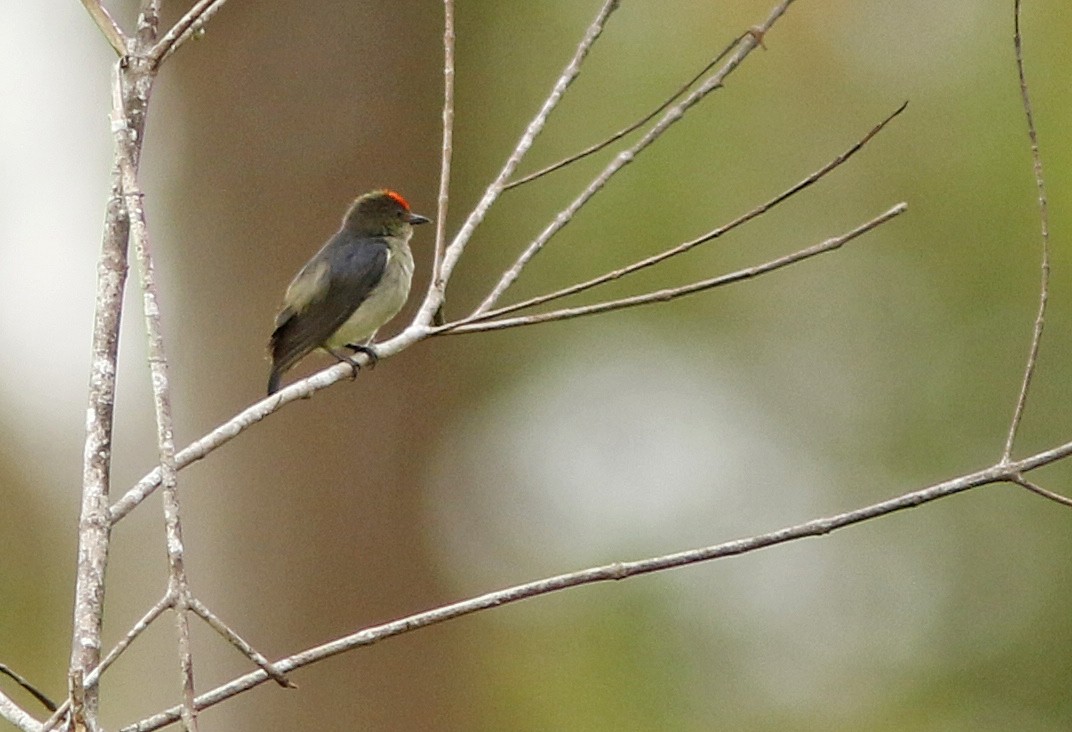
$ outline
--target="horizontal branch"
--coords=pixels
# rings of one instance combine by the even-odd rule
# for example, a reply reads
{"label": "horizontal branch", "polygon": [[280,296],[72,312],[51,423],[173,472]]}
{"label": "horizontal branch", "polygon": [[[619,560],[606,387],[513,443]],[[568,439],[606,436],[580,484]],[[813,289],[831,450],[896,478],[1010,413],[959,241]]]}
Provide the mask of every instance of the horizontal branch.
{"label": "horizontal branch", "polygon": [[762,264],[686,285],[589,305],[552,311],[547,313],[459,325],[447,324],[439,328],[432,328],[432,333],[450,335],[490,331],[586,316],[632,307],[667,301],[706,290],[744,280],[751,279],[837,249],[852,240],[906,211],[907,204],[899,203],[880,215],[842,235]]}
{"label": "horizontal branch", "polygon": [[[551,577],[500,590],[375,626],[306,650],[275,662],[273,668],[285,673],[359,647],[368,646],[381,640],[483,610],[578,586],[613,580],[618,580],[750,552],[804,538],[824,535],[845,527],[914,507],[985,485],[1013,480],[1022,473],[1068,456],[1072,451],[1071,442],[1014,463],[1002,463],[890,499],[829,517],[816,519],[752,537],[642,560],[615,563]],[[263,683],[270,677],[259,670],[241,676],[198,697],[195,703],[199,710],[207,708]],[[124,728],[120,732],[150,732],[178,720],[180,710],[177,706]]]}

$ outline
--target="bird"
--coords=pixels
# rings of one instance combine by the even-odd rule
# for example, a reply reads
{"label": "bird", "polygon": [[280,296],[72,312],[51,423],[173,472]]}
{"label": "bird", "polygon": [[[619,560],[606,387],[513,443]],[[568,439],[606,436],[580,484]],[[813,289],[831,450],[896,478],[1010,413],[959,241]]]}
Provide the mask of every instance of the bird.
{"label": "bird", "polygon": [[267,386],[268,396],[278,391],[283,374],[313,350],[321,348],[340,361],[350,363],[356,370],[360,367],[350,356],[340,353],[344,348],[353,353],[364,352],[374,365],[378,355],[370,343],[378,329],[397,314],[408,298],[414,265],[409,243],[415,225],[430,222],[429,218],[413,213],[405,198],[393,190],[383,189],[367,193],[354,200],[344,217],[340,228],[301,269],[287,287],[268,345],[271,366]]}

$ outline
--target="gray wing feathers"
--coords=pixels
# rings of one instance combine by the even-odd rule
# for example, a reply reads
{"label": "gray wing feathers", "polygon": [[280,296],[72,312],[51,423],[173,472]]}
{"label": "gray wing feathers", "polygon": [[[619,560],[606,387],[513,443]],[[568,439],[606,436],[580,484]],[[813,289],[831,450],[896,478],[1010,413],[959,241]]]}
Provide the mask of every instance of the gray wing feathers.
{"label": "gray wing feathers", "polygon": [[307,354],[325,342],[354,312],[381,279],[388,260],[388,245],[381,239],[358,239],[347,232],[340,230],[302,270],[288,288],[286,300],[287,304],[276,318],[276,327],[269,341],[269,348],[273,363],[269,383],[269,394],[276,389],[282,374]]}

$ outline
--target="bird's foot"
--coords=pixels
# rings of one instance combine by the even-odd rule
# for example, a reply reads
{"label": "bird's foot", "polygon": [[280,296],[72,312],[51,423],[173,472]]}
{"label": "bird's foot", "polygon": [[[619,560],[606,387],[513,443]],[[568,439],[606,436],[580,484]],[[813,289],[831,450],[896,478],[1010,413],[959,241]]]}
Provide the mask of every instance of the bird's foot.
{"label": "bird's foot", "polygon": [[378,361],[379,357],[375,349],[371,345],[351,344],[346,344],[345,347],[355,353],[359,352],[365,354],[369,360],[369,368],[373,369]]}
{"label": "bird's foot", "polygon": [[361,365],[356,361],[353,358],[330,351],[331,355],[336,358],[338,362],[349,364],[352,370],[351,381],[356,380],[358,374],[361,369]]}

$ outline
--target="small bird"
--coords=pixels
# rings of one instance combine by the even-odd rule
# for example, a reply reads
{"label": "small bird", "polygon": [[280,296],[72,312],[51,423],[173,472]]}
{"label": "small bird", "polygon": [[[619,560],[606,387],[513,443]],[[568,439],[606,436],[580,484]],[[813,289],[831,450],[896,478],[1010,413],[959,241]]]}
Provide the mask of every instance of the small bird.
{"label": "small bird", "polygon": [[337,359],[358,367],[353,359],[338,352],[344,347],[352,353],[364,352],[374,363],[378,355],[368,343],[380,327],[397,314],[408,298],[414,264],[409,245],[413,225],[428,223],[430,219],[412,212],[408,203],[400,194],[389,190],[378,190],[363,195],[356,199],[345,215],[340,229],[302,268],[288,286],[268,346],[272,364],[267,386],[268,396],[278,391],[283,373],[316,348],[322,348]]}

